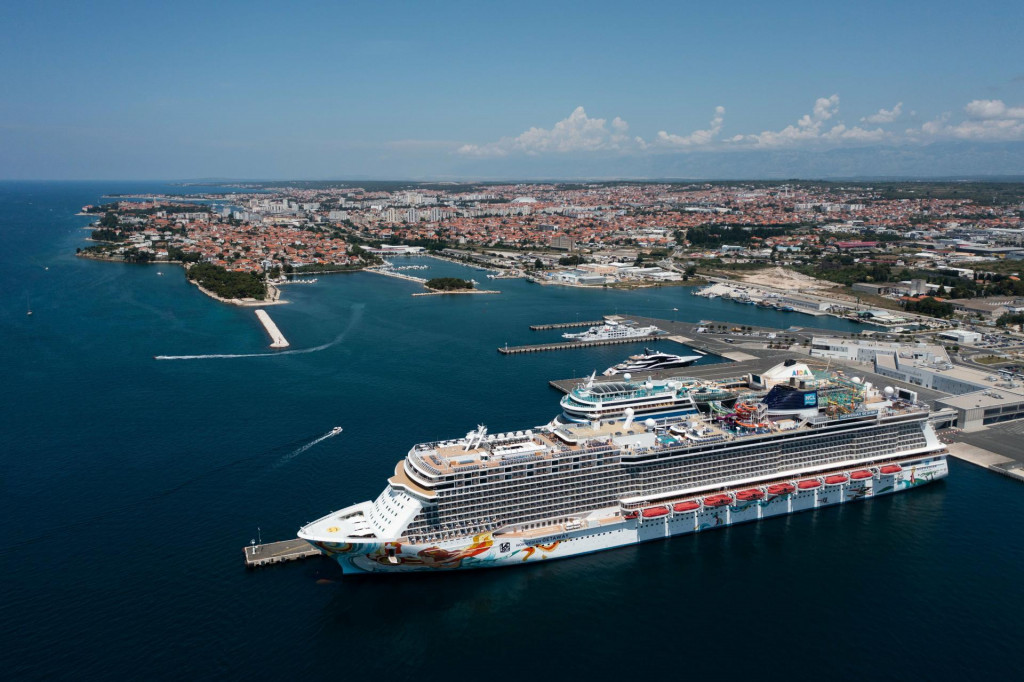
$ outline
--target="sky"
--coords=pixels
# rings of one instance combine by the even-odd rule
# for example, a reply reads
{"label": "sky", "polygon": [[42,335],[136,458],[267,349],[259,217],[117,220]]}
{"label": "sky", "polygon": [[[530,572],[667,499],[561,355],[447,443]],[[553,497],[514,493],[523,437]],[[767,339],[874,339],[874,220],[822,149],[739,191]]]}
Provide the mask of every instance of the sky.
{"label": "sky", "polygon": [[12,2],[0,3],[0,179],[474,179],[814,177],[1024,174],[1024,2],[930,2],[763,2],[439,2],[297,3],[233,2]]}

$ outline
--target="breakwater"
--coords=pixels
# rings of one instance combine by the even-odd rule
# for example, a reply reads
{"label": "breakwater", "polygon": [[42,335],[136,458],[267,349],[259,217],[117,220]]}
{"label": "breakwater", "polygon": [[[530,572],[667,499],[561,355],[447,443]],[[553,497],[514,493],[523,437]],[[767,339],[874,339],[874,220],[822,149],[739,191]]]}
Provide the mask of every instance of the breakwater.
{"label": "breakwater", "polygon": [[263,325],[270,337],[271,341],[270,348],[286,348],[290,346],[289,342],[285,338],[267,312],[262,309],[256,309],[255,313],[257,317]]}

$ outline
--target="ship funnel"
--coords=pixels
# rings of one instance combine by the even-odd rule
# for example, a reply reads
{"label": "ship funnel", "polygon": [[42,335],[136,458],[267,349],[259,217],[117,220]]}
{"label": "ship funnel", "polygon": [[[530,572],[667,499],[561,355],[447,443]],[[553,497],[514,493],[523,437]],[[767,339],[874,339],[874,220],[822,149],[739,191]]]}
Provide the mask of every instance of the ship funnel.
{"label": "ship funnel", "polygon": [[632,423],[634,419],[635,412],[633,408],[626,408],[624,412],[626,418],[623,427],[624,430],[628,430]]}

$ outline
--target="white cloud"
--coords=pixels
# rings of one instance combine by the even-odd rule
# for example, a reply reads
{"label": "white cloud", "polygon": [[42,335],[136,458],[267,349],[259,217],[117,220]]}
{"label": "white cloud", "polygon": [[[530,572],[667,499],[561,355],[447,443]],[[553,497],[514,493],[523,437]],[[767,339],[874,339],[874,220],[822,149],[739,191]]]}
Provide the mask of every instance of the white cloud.
{"label": "white cloud", "polygon": [[908,138],[925,142],[944,139],[952,139],[987,142],[1024,140],[1024,107],[1008,107],[1002,100],[973,100],[966,105],[964,110],[968,118],[957,123],[950,123],[951,116],[947,113],[936,119],[925,123],[919,128],[908,129],[906,133]]}
{"label": "white cloud", "polygon": [[892,123],[901,116],[903,103],[899,102],[890,110],[880,109],[877,113],[861,118],[861,122],[876,124],[883,124]]}
{"label": "white cloud", "polygon": [[[725,107],[717,106],[707,128],[680,135],[661,130],[650,143],[638,136],[631,135],[629,125],[622,118],[591,118],[581,106],[550,128],[532,127],[515,137],[504,137],[495,142],[483,144],[463,144],[455,149],[459,155],[486,158],[497,158],[513,155],[535,156],[553,154],[597,152],[631,154],[698,151],[712,149],[759,149],[824,148],[875,144],[924,143],[940,140],[967,140],[985,142],[1024,140],[1024,106],[1007,106],[1002,100],[973,100],[964,107],[964,116],[954,117],[948,113],[901,132],[884,130],[878,125],[892,123],[903,116],[903,101],[859,120],[871,126],[848,126],[838,118],[840,97],[835,95],[816,99],[810,111],[783,129],[722,137]],[[409,145],[407,141],[398,141],[395,146]]]}
{"label": "white cloud", "polygon": [[627,122],[618,117],[613,119],[610,126],[606,126],[606,119],[589,117],[582,106],[578,106],[567,118],[557,122],[551,129],[533,127],[516,137],[506,137],[495,142],[482,145],[466,144],[458,149],[458,153],[469,156],[486,157],[502,157],[512,153],[535,155],[546,153],[558,153],[608,151],[622,151],[636,147],[641,140],[629,137]]}
{"label": "white cloud", "polygon": [[764,131],[758,134],[751,134],[738,138],[734,136],[733,141],[752,143],[754,147],[763,148],[777,148],[797,145],[802,143],[813,142],[821,139],[821,132],[825,122],[837,114],[839,109],[839,96],[835,94],[827,98],[818,98],[813,106],[812,113],[803,115],[798,121],[796,125],[790,125],[779,131]]}
{"label": "white cloud", "polygon": [[974,100],[966,105],[965,111],[969,117],[976,119],[1024,119],[1024,107],[1007,107],[1002,100]]}
{"label": "white cloud", "polygon": [[715,112],[708,129],[694,131],[688,135],[682,136],[668,133],[663,130],[658,132],[657,141],[660,145],[671,148],[687,148],[697,146],[705,146],[713,142],[718,136],[723,126],[725,109],[723,106],[716,106]]}

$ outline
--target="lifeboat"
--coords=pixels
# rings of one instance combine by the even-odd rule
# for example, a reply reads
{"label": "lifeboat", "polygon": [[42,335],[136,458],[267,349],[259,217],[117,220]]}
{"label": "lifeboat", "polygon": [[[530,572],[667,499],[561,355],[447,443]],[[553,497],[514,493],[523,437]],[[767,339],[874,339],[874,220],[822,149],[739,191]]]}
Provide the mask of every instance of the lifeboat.
{"label": "lifeboat", "polygon": [[657,506],[644,509],[641,515],[645,518],[654,518],[664,516],[670,512],[667,506]]}
{"label": "lifeboat", "polygon": [[695,501],[687,501],[673,504],[673,510],[676,512],[687,512],[695,510],[700,508],[700,503]]}
{"label": "lifeboat", "polygon": [[827,484],[832,485],[844,483],[849,479],[845,474],[839,474],[837,475],[832,475],[828,476],[823,480]]}
{"label": "lifeboat", "polygon": [[851,473],[850,478],[854,480],[861,480],[870,478],[874,475],[870,471],[866,470],[859,470]]}
{"label": "lifeboat", "polygon": [[725,494],[721,494],[708,497],[704,499],[704,505],[708,507],[717,507],[729,504],[732,500],[731,496]]}
{"label": "lifeboat", "polygon": [[634,511],[625,514],[624,517],[626,519],[636,519],[638,516],[638,512]]}
{"label": "lifeboat", "polygon": [[886,474],[893,474],[898,473],[902,470],[902,466],[895,464],[882,466],[879,473]]}
{"label": "lifeboat", "polygon": [[767,491],[769,494],[776,495],[788,494],[792,493],[797,489],[792,484],[786,483],[776,484],[767,487]]}
{"label": "lifeboat", "polygon": [[821,486],[821,482],[815,479],[808,479],[799,482],[797,487],[801,490],[810,490]]}
{"label": "lifeboat", "polygon": [[736,499],[740,501],[749,501],[761,499],[764,497],[764,493],[758,489],[749,489],[741,491],[736,494]]}

